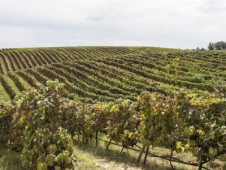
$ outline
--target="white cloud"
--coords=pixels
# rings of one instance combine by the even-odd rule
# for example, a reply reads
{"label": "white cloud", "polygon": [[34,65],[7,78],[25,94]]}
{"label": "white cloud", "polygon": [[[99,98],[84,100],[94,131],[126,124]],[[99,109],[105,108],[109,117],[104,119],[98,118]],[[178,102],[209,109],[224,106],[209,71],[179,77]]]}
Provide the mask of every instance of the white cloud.
{"label": "white cloud", "polygon": [[208,42],[222,40],[226,35],[226,23],[225,19],[226,15],[226,0],[147,0],[97,0],[93,1],[87,0],[0,0],[0,48],[13,47],[48,46],[102,45],[143,45],[167,47],[190,48],[194,48],[197,46],[206,47]]}

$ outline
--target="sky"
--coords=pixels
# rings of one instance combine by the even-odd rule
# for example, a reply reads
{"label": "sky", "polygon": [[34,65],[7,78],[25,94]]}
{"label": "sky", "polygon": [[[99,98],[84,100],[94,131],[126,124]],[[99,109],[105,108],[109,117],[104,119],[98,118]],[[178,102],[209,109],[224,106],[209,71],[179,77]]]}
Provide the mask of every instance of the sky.
{"label": "sky", "polygon": [[0,48],[38,47],[71,46],[146,46],[163,47],[187,49],[199,47],[207,47],[209,42],[226,41],[226,0],[0,0]]}

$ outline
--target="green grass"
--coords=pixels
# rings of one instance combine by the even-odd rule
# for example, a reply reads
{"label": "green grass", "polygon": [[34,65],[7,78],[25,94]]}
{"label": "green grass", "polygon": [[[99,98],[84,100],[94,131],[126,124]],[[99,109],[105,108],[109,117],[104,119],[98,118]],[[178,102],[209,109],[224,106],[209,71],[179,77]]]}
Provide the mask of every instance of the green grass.
{"label": "green grass", "polygon": [[24,170],[24,168],[22,168],[22,166],[19,156],[20,158],[20,154],[15,152],[10,151],[6,149],[4,148],[6,147],[0,146],[0,170]]}
{"label": "green grass", "polygon": [[[107,143],[100,141],[97,148],[94,141],[90,141],[89,144],[83,144],[79,141],[75,141],[74,153],[76,158],[75,167],[76,170],[112,170],[110,169],[118,170],[122,169],[139,170],[143,169],[144,170],[171,170],[171,167],[169,161],[165,161],[158,158],[148,157],[147,161],[147,165],[143,166],[142,165],[136,166],[136,160],[138,153],[134,151],[129,150],[125,149],[121,154],[121,147],[113,145],[110,145],[109,150],[106,150]],[[21,163],[20,158],[20,154],[15,152],[10,151],[1,146],[0,147],[0,170],[24,170]],[[223,163],[217,160],[211,163],[207,166],[212,170],[226,170],[226,165],[223,165]],[[189,166],[177,163],[173,163],[174,168],[177,170],[197,170],[197,167]],[[175,154],[175,156],[181,159],[188,161],[194,161],[194,157],[191,156],[191,153],[184,153],[182,154]],[[150,151],[159,154],[168,154],[169,151],[163,148],[155,148]]]}
{"label": "green grass", "polygon": [[[95,143],[96,142],[92,141],[90,143],[85,145],[80,143],[81,142],[77,141],[77,145],[75,148],[75,155],[78,155],[76,164],[74,165],[79,169],[125,169],[129,167],[131,169],[135,169],[154,170],[158,169],[165,170],[170,170],[171,168],[169,161],[162,160],[158,158],[150,157],[148,157],[147,162],[147,163],[144,167],[141,163],[138,167],[136,164],[136,160],[138,155],[138,152],[126,149],[121,153],[121,147],[114,145],[110,145],[109,150],[106,150],[107,143],[100,141],[98,147],[96,147]],[[180,170],[195,170],[198,168],[194,167],[185,165],[177,163],[173,163],[175,169]],[[165,154],[169,155],[168,150],[161,148],[156,148],[153,150],[159,154]],[[181,155],[177,155],[180,157],[187,157],[188,159],[192,159],[190,152],[189,154],[185,153]]]}

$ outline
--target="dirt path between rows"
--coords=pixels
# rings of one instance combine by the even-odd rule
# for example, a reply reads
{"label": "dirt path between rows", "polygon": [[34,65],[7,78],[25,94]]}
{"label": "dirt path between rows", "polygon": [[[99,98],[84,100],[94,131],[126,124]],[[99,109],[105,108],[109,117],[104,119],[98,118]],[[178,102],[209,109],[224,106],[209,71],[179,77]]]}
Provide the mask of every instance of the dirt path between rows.
{"label": "dirt path between rows", "polygon": [[96,164],[97,169],[104,170],[141,170],[141,168],[139,167],[134,166],[123,163],[119,163],[117,162],[111,161],[101,158],[96,158],[95,164]]}

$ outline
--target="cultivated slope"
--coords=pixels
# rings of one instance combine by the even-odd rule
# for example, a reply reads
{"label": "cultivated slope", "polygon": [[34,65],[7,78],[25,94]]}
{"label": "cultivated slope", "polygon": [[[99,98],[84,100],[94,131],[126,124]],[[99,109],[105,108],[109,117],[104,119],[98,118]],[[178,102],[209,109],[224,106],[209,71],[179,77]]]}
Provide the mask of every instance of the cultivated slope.
{"label": "cultivated slope", "polygon": [[44,48],[22,49],[9,49],[0,51],[0,93],[6,100],[10,100],[22,91],[31,86],[35,87],[39,83],[44,83],[49,79],[57,79],[65,84],[67,88],[71,93],[71,97],[77,97],[82,98],[91,102],[95,100],[102,101],[110,101],[116,98],[128,98],[133,100],[142,91],[154,91],[166,94],[172,93],[180,91],[190,93],[196,93],[213,92],[217,86],[226,82],[226,53],[214,51],[210,52],[186,51],[180,50],[168,49],[141,47],[69,47],[67,48]]}

